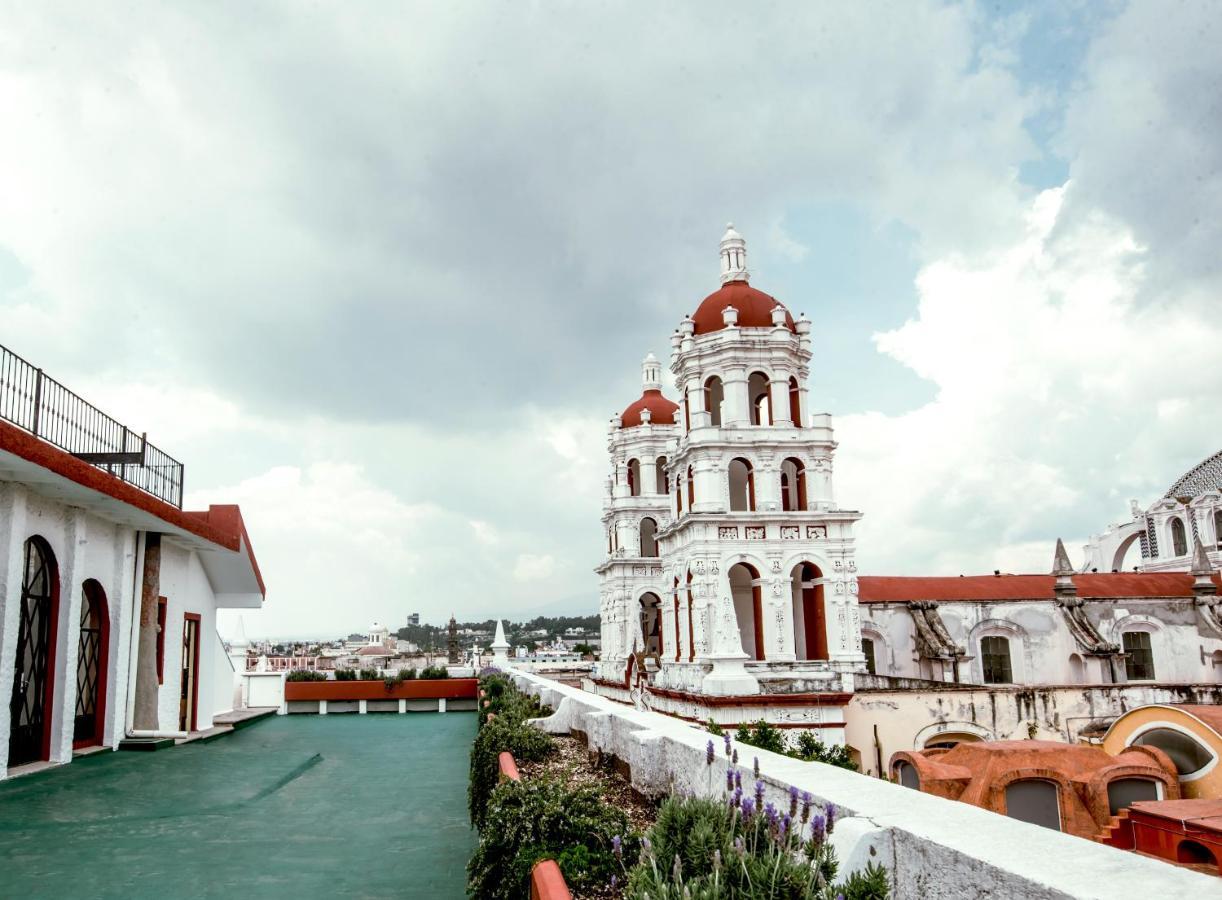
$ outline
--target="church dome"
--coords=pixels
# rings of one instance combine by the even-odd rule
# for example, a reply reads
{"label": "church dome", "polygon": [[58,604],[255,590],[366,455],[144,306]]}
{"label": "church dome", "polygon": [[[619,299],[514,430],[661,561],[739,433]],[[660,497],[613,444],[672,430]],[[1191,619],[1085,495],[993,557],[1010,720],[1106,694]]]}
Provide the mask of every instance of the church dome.
{"label": "church dome", "polygon": [[659,389],[646,389],[640,398],[628,406],[621,415],[621,427],[634,427],[642,424],[642,411],[648,409],[650,413],[650,424],[657,425],[661,424],[670,425],[675,424],[675,414],[678,409],[678,404],[666,398]]}
{"label": "church dome", "polygon": [[[725,328],[723,310],[728,306],[738,310],[737,327],[772,328],[772,309],[781,304],[773,297],[751,286],[745,280],[728,282],[703,300],[693,317],[696,335],[714,332]],[[786,309],[785,324],[790,331],[795,331],[795,323],[790,313]]]}
{"label": "church dome", "polygon": [[1222,451],[1218,451],[1189,470],[1173,483],[1164,496],[1168,498],[1197,497],[1209,491],[1222,491]]}

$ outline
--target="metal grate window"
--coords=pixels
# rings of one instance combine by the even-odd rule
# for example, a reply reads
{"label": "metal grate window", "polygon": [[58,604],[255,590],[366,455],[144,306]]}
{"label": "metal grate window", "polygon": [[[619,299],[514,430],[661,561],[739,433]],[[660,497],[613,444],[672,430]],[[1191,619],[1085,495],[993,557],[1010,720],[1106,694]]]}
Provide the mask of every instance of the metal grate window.
{"label": "metal grate window", "polygon": [[990,684],[1007,684],[1013,682],[1009,645],[1008,639],[1000,636],[986,636],[981,639],[980,645],[984,682]]}
{"label": "metal grate window", "polygon": [[1125,663],[1127,679],[1131,681],[1140,681],[1153,680],[1155,676],[1150,635],[1147,631],[1130,631],[1123,634],[1123,648],[1126,655]]}

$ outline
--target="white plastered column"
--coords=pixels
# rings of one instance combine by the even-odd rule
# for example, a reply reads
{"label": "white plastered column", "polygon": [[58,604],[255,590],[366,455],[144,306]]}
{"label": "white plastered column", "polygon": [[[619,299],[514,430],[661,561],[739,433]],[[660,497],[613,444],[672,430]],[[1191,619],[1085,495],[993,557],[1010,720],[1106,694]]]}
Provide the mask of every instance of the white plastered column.
{"label": "white plastered column", "polygon": [[773,423],[774,427],[791,427],[796,423],[792,422],[790,411],[788,377],[783,373],[778,373],[772,377],[769,383],[769,393]]}
{"label": "white plastered column", "polygon": [[712,671],[702,680],[701,691],[706,694],[722,696],[756,694],[760,691],[758,681],[746,671],[747,654],[742,651],[739,630],[728,573],[729,569],[724,559],[720,561],[718,576],[713,580],[718,594],[713,598],[710,619],[710,646],[708,660],[712,665]]}
{"label": "white plastered column", "polygon": [[692,463],[694,482],[695,502],[691,504],[691,512],[718,512],[727,509],[726,500],[727,492],[724,484],[725,468],[718,460],[701,458]]}
{"label": "white plastered column", "polygon": [[19,609],[23,576],[24,547],[27,518],[27,496],[23,487],[14,483],[0,484],[0,696],[5,697],[6,703],[0,714],[0,778],[7,774],[11,720],[6,700],[12,697],[16,647],[20,617]]}
{"label": "white plastered column", "polygon": [[77,688],[77,662],[79,651],[80,621],[84,575],[83,555],[87,541],[85,513],[79,508],[67,508],[63,546],[58,550],[59,600],[55,661],[55,700],[48,712],[52,717],[51,726],[50,756],[53,762],[71,761]]}
{"label": "white plastered column", "polygon": [[[705,405],[705,392],[699,376],[693,376],[688,380],[685,392],[687,398],[689,420],[692,428],[708,427],[710,423],[710,414]],[[685,423],[679,422],[681,429]]]}
{"label": "white plastered column", "polygon": [[722,414],[723,426],[745,426],[750,422],[749,415],[748,380],[745,367],[739,366],[727,369],[723,383],[724,395]]}
{"label": "white plastered column", "polygon": [[103,739],[104,745],[115,748],[123,737],[127,706],[130,641],[135,591],[136,531],[129,528],[116,529],[116,550],[110,584],[104,585],[110,622],[110,642],[108,660],[106,711]]}
{"label": "white plastered column", "polygon": [[764,620],[764,636],[766,657],[769,661],[792,662],[796,660],[792,589],[792,584],[779,569],[780,557],[770,560],[770,572],[760,580],[763,598]]}

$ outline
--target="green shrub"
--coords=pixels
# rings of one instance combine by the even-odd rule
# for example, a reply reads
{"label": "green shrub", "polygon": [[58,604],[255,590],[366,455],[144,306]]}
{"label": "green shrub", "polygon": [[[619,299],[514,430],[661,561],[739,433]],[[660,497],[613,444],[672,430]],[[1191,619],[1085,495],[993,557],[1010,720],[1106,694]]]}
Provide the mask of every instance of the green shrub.
{"label": "green shrub", "polygon": [[357,680],[358,673],[354,670],[350,669],[335,669],[335,681],[353,681]]}
{"label": "green shrub", "polygon": [[784,739],[780,730],[760,719],[753,726],[745,724],[740,725],[735,736],[739,742],[781,754],[786,754]]}
{"label": "green shrub", "polygon": [[[484,694],[479,701],[479,720],[482,725],[490,713],[517,721],[542,717],[550,714],[550,710],[540,704],[536,698],[518,690],[508,675],[502,674],[494,674],[480,678],[479,685]],[[486,700],[488,705],[483,705]]]}
{"label": "green shrub", "polygon": [[554,743],[550,735],[526,724],[523,720],[499,716],[482,725],[472,745],[468,791],[469,812],[472,823],[482,831],[490,796],[499,779],[499,753],[509,751],[518,763],[537,762],[554,752]]}
{"label": "green shrub", "polygon": [[638,863],[630,872],[625,896],[637,900],[709,900],[727,897],[776,900],[831,900],[841,893],[848,900],[885,900],[889,892],[887,871],[872,864],[839,885],[832,884],[838,866],[831,846],[826,840],[828,819],[812,813],[809,797],[797,819],[766,804],[765,811],[756,810],[750,798],[725,802],[699,798],[670,798],[662,804],[656,823],[648,834]]}
{"label": "green shrub", "polygon": [[423,669],[418,676],[422,679],[445,679],[449,677],[448,670],[443,666],[430,666]]}
{"label": "green shrub", "polygon": [[[605,802],[595,787],[571,789],[552,777],[519,782],[507,781],[496,787],[491,796],[479,846],[468,865],[468,892],[477,900],[517,900],[530,895],[529,879],[532,866],[541,859],[555,858],[569,887],[579,896],[589,889],[605,885],[621,868],[615,849],[615,838],[621,838],[621,852],[635,857],[637,841],[630,833],[630,825],[624,811]],[[484,729],[496,727],[496,720]]]}
{"label": "green shrub", "polygon": [[377,669],[361,668],[359,671],[359,680],[365,681],[374,680],[378,680],[381,678]]}
{"label": "green shrub", "polygon": [[286,682],[316,682],[328,680],[326,673],[310,670],[295,670],[287,673],[286,678]]}
{"label": "green shrub", "polygon": [[817,761],[854,771],[858,771],[858,766],[851,757],[847,748],[839,745],[827,745],[810,732],[803,732],[798,735],[796,748],[790,750],[786,747],[783,735],[780,730],[761,719],[753,725],[740,724],[735,736],[739,742],[806,761]]}

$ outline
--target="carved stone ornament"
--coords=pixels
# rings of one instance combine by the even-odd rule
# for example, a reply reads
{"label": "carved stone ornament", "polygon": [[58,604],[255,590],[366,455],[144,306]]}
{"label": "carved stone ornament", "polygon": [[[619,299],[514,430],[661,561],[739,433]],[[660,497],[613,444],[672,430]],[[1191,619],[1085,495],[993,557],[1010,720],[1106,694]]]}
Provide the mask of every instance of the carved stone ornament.
{"label": "carved stone ornament", "polygon": [[838,571],[843,569],[843,560],[839,559],[835,559],[833,563],[833,568]]}
{"label": "carved stone ornament", "polygon": [[807,528],[807,538],[813,540],[826,539],[827,535],[827,530],[826,526],[814,525],[809,525]]}
{"label": "carved stone ornament", "polygon": [[733,540],[738,538],[738,530],[737,526],[720,526],[718,530],[718,538],[724,540],[728,539]]}
{"label": "carved stone ornament", "polygon": [[857,569],[855,559],[850,558],[846,562],[846,567],[849,572],[856,572]]}
{"label": "carved stone ornament", "polygon": [[772,572],[776,573],[780,573],[782,571],[782,567],[781,560],[777,559],[773,559],[771,564],[771,568]]}
{"label": "carved stone ornament", "polygon": [[853,595],[857,595],[859,590],[858,582],[855,580],[849,582],[848,589],[849,587],[849,593]]}
{"label": "carved stone ornament", "polygon": [[764,526],[745,526],[745,536],[747,540],[766,540],[766,531]]}
{"label": "carved stone ornament", "polygon": [[696,575],[701,576],[705,575],[705,562],[701,559],[696,559],[694,566],[694,571]]}
{"label": "carved stone ornament", "polygon": [[647,575],[647,567],[643,565],[635,565],[633,568],[633,574],[636,576],[643,576]]}
{"label": "carved stone ornament", "polygon": [[782,583],[778,580],[774,580],[772,586],[772,592],[774,596],[780,597],[782,593]]}
{"label": "carved stone ornament", "polygon": [[715,561],[710,564],[710,574],[714,576],[719,574],[719,564]]}
{"label": "carved stone ornament", "polygon": [[780,536],[782,540],[796,540],[800,539],[800,526],[783,526],[780,527]]}

